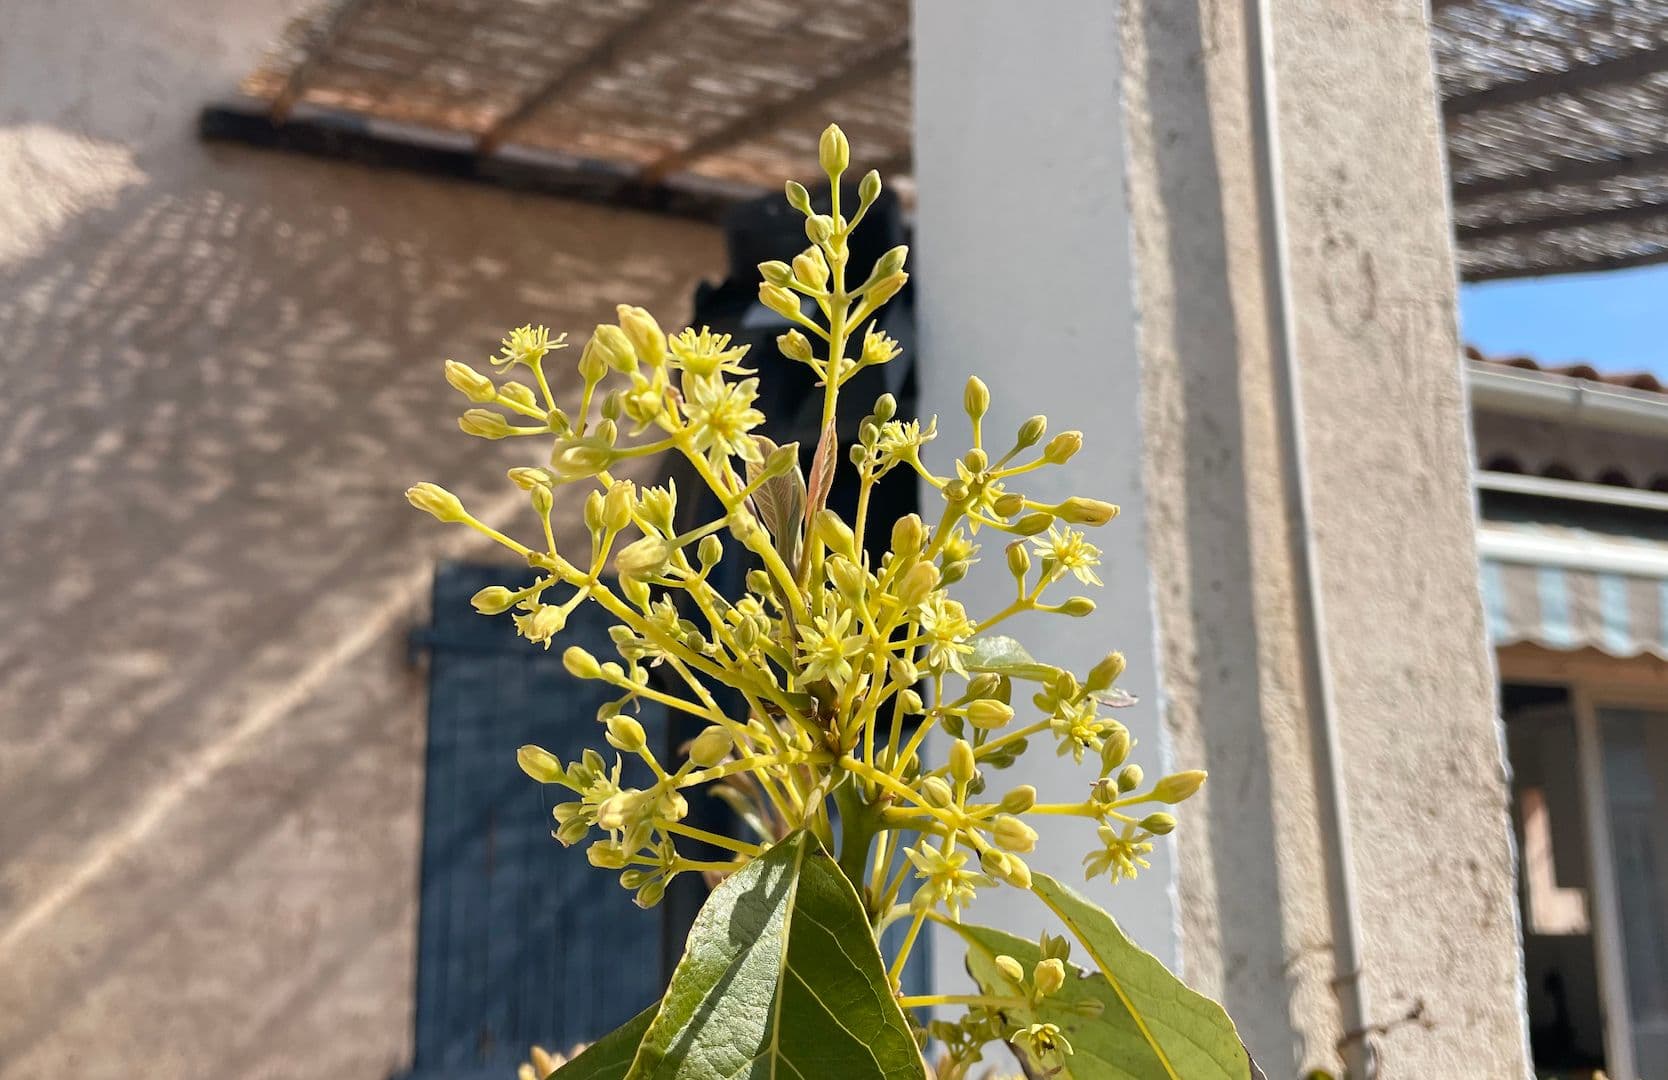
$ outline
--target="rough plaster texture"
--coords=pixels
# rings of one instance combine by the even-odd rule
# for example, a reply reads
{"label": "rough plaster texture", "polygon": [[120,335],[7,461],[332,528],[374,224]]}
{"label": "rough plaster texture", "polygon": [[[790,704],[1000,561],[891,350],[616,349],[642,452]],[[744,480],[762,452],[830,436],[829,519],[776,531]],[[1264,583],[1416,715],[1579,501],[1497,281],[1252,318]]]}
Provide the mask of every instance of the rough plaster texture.
{"label": "rough plaster texture", "polygon": [[[1491,667],[1478,600],[1469,459],[1436,105],[1423,3],[1274,1],[1281,135],[1313,516],[1355,851],[1370,1021],[1389,1027],[1375,1038],[1385,1077],[1520,1077],[1527,1071],[1512,864]],[[1338,1064],[1330,921],[1292,582],[1294,573],[1268,329],[1242,5],[1232,0],[1125,0],[1124,37],[1152,540],[1167,707],[1178,762],[1203,761],[1213,778],[1180,829],[1182,952],[1189,977],[1223,999],[1270,1077]]]}
{"label": "rough plaster texture", "polygon": [[405,661],[404,634],[421,617],[432,560],[457,538],[406,507],[399,493],[414,478],[433,478],[488,506],[518,448],[470,441],[450,426],[462,403],[439,379],[440,359],[484,357],[505,327],[532,320],[582,333],[623,299],[681,316],[696,276],[721,267],[720,238],[710,229],[423,179],[196,143],[195,109],[233,86],[299,1],[0,4],[0,611],[0,991],[0,1078],[383,1078],[409,1055],[422,737],[422,674]]}

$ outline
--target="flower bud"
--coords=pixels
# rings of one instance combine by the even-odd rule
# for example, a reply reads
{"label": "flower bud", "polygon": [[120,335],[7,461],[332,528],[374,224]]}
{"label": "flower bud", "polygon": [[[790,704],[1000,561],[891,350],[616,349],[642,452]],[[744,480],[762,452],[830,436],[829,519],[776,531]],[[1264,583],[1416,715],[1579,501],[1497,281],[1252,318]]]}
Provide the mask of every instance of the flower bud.
{"label": "flower bud", "polygon": [[586,352],[594,348],[609,368],[624,373],[630,373],[638,369],[638,360],[632,341],[623,328],[610,324],[597,325]]}
{"label": "flower bud", "polygon": [[800,315],[801,311],[799,299],[796,294],[782,287],[763,282],[758,289],[758,297],[761,304],[772,311],[786,318],[792,319]]}
{"label": "flower bud", "polygon": [[1098,693],[1111,687],[1125,670],[1125,659],[1121,653],[1115,651],[1110,653],[1093,667],[1089,672],[1084,683],[1084,689],[1091,693]]}
{"label": "flower bud", "polygon": [[530,777],[540,783],[553,783],[563,778],[563,771],[559,760],[547,751],[535,745],[529,744],[519,748],[517,752],[517,761],[522,770]]}
{"label": "flower bud", "polygon": [[538,404],[538,399],[531,387],[517,381],[512,380],[503,384],[498,391],[498,396],[508,401],[530,408],[536,408]]}
{"label": "flower bud", "polygon": [[583,679],[596,679],[601,677],[601,666],[595,657],[580,646],[569,646],[565,651],[562,658],[565,669],[575,677]]}
{"label": "flower bud", "polygon": [[494,615],[502,613],[514,605],[517,598],[516,594],[504,586],[489,586],[476,592],[471,599],[471,603],[477,612],[484,615]]}
{"label": "flower bud", "polygon": [[699,563],[704,570],[718,563],[722,557],[723,551],[722,542],[714,535],[709,534],[700,541],[697,548],[697,556]]}
{"label": "flower bud", "polygon": [[1093,783],[1090,790],[1090,800],[1095,803],[1104,805],[1114,802],[1119,794],[1116,782],[1103,776]]}
{"label": "flower bud", "polygon": [[[754,515],[744,507],[738,506],[730,511],[726,520],[727,527],[738,542],[752,550],[768,540],[768,535]],[[765,588],[753,590],[762,593],[767,593],[772,590],[767,583]]]}
{"label": "flower bud", "polygon": [[633,903],[641,909],[648,910],[658,905],[664,897],[667,886],[666,879],[662,877],[653,877],[648,880],[634,894]]}
{"label": "flower bud", "polygon": [[895,276],[901,272],[906,262],[909,249],[907,245],[898,245],[885,252],[876,262],[870,274],[869,281],[877,283],[882,280]]}
{"label": "flower bud", "polygon": [[1055,514],[1063,520],[1076,524],[1095,526],[1104,525],[1119,513],[1119,508],[1115,505],[1104,501],[1073,496],[1067,499],[1055,508]]}
{"label": "flower bud", "polygon": [[553,494],[550,488],[542,485],[533,488],[530,492],[532,506],[536,513],[542,517],[548,515],[553,507]]}
{"label": "flower bud", "polygon": [[595,534],[603,531],[603,518],[605,501],[603,493],[598,490],[592,490],[586,496],[583,508],[583,520],[588,532]]}
{"label": "flower bud", "polygon": [[1139,823],[1141,828],[1152,834],[1161,836],[1170,834],[1176,826],[1177,822],[1173,815],[1165,812],[1155,812],[1144,817]]}
{"label": "flower bud", "polygon": [[699,768],[709,768],[715,766],[729,754],[733,744],[732,736],[728,730],[716,724],[705,729],[690,743],[689,758]]}
{"label": "flower bud", "polygon": [[1025,515],[1014,522],[1012,528],[1014,532],[1021,536],[1035,536],[1047,530],[1053,523],[1052,515],[1044,511],[1036,511]]}
{"label": "flower bud", "polygon": [[901,684],[912,684],[920,680],[920,673],[916,664],[910,659],[904,656],[895,655],[890,658],[888,665],[892,679]]}
{"label": "flower bud", "polygon": [[864,175],[859,185],[859,195],[860,205],[866,206],[872,203],[880,195],[882,188],[882,180],[878,171],[871,169]]}
{"label": "flower bud", "polygon": [[443,522],[460,522],[466,520],[468,516],[460,500],[447,490],[431,483],[421,482],[406,490],[406,497],[411,505],[430,514]]}
{"label": "flower bud", "polygon": [[1038,442],[1046,431],[1047,424],[1046,417],[1041,415],[1034,415],[1025,421],[1018,430],[1016,441],[1016,449],[1022,450],[1028,448]]}
{"label": "flower bud", "polygon": [[938,569],[931,563],[923,562],[915,565],[904,575],[897,587],[897,594],[900,604],[907,609],[917,607],[938,587],[940,576]]}
{"label": "flower bud", "polygon": [[1005,547],[1007,564],[1011,574],[1016,578],[1022,579],[1026,577],[1031,567],[1031,559],[1026,547],[1023,542],[1014,542]]}
{"label": "flower bud", "polygon": [[980,855],[981,868],[990,876],[1019,889],[1031,889],[1032,878],[1028,865],[1017,855],[1004,852],[989,847]]}
{"label": "flower bud", "polygon": [[444,368],[446,381],[453,387],[473,402],[484,403],[495,400],[497,391],[491,379],[465,364],[452,360],[446,360]]}
{"label": "flower bud", "polygon": [[1034,829],[1015,816],[1007,814],[999,814],[993,823],[992,836],[994,842],[1005,850],[1018,853],[1025,853],[1034,850],[1038,835]]}
{"label": "flower bud", "polygon": [[1161,778],[1153,788],[1152,796],[1155,800],[1171,804],[1182,802],[1196,793],[1207,779],[1207,773],[1202,770],[1188,770]]}
{"label": "flower bud", "polygon": [[631,522],[632,514],[636,507],[635,485],[629,481],[617,481],[609,487],[605,497],[602,515],[602,524],[610,531],[617,532],[627,527]]}
{"label": "flower bud", "polygon": [[1008,492],[999,496],[993,503],[993,508],[998,515],[1004,518],[1011,517],[1023,510],[1025,502],[1024,496],[1014,492]]}
{"label": "flower bud", "polygon": [[866,590],[867,576],[862,569],[843,556],[836,556],[828,562],[826,569],[828,576],[841,597],[854,604],[860,601]]}
{"label": "flower bud", "polygon": [[824,508],[817,513],[813,523],[813,535],[830,550],[853,561],[857,558],[854,535],[836,511]]}
{"label": "flower bud", "polygon": [[606,375],[609,365],[609,359],[594,333],[581,351],[577,367],[579,373],[587,386],[600,382]]}
{"label": "flower bud", "polygon": [[921,714],[924,710],[924,703],[919,692],[909,687],[899,692],[898,699],[900,708],[905,715]]}
{"label": "flower bud", "polygon": [[1004,954],[996,957],[994,961],[995,965],[1000,972],[1013,983],[1020,984],[1024,983],[1024,971],[1022,965],[1012,957]]}
{"label": "flower bud", "polygon": [[756,265],[762,281],[773,286],[786,287],[793,280],[794,274],[788,263],[778,260],[770,260]]}
{"label": "flower bud", "polygon": [[819,139],[818,157],[823,171],[836,181],[849,164],[850,154],[848,139],[838,125],[830,123]]}
{"label": "flower bud", "polygon": [[983,472],[988,465],[988,456],[985,451],[979,448],[973,448],[963,455],[962,464],[970,473],[976,475]]}
{"label": "flower bud", "polygon": [[867,302],[875,307],[879,307],[888,301],[900,291],[908,279],[908,275],[903,273],[896,273],[881,279],[867,289]]}
{"label": "flower bud", "polygon": [[814,354],[809,340],[799,330],[795,329],[778,336],[776,340],[780,351],[785,358],[804,362],[811,360]]}
{"label": "flower bud", "polygon": [[940,777],[930,776],[921,781],[921,795],[930,806],[941,808],[949,806],[954,800],[954,795],[948,783]]}
{"label": "flower bud", "polygon": [[1082,448],[1083,438],[1080,431],[1067,431],[1055,436],[1044,448],[1043,457],[1048,463],[1061,464],[1069,460]]}
{"label": "flower bud", "polygon": [[620,325],[640,360],[652,367],[659,367],[665,362],[668,350],[666,337],[653,316],[643,308],[623,304],[616,307]]}
{"label": "flower bud", "polygon": [[479,409],[470,409],[463,414],[458,423],[461,430],[468,434],[491,440],[501,439],[511,434],[511,427],[501,414],[489,410]]}
{"label": "flower bud", "polygon": [[533,487],[543,485],[548,486],[553,479],[547,471],[543,469],[530,467],[516,467],[508,470],[507,475],[511,482],[523,490],[530,491]]}
{"label": "flower bud", "polygon": [[813,289],[820,289],[826,284],[829,274],[828,264],[820,248],[813,246],[796,256],[792,264],[792,277]]}
{"label": "flower bud", "polygon": [[623,869],[628,863],[629,855],[622,845],[609,841],[598,840],[587,848],[587,858],[592,866],[604,869]]}
{"label": "flower bud", "polygon": [[1027,812],[1035,805],[1037,793],[1035,788],[1030,785],[1020,785],[1003,796],[999,803],[999,807],[1001,811],[1012,814],[1021,814]]}
{"label": "flower bud", "polygon": [[987,698],[975,701],[967,707],[967,719],[974,727],[986,730],[993,730],[1003,726],[1012,720],[1015,714],[1011,706],[998,700]]}
{"label": "flower bud", "polygon": [[1085,597],[1073,597],[1061,604],[1058,609],[1059,613],[1072,617],[1085,617],[1096,609],[1093,600]]}
{"label": "flower bud", "polygon": [[891,534],[892,552],[903,558],[912,558],[922,550],[926,541],[927,533],[924,523],[918,514],[910,513],[901,517],[894,523]]}
{"label": "flower bud", "polygon": [[806,188],[801,184],[790,179],[785,185],[785,193],[786,199],[790,206],[802,213],[808,215],[811,211],[810,197]]}
{"label": "flower bud", "polygon": [[1103,772],[1108,774],[1125,762],[1132,746],[1132,740],[1126,727],[1121,724],[1114,724],[1110,731],[1104,735],[1100,752]]}
{"label": "flower bud", "polygon": [[614,747],[623,751],[635,753],[644,749],[647,744],[646,732],[640,723],[630,716],[617,715],[607,720],[607,741]]}
{"label": "flower bud", "polygon": [[990,393],[985,383],[975,375],[967,380],[964,390],[964,411],[974,420],[978,420],[984,416],[988,410],[990,402]]}
{"label": "flower bud", "polygon": [[1131,764],[1126,766],[1118,773],[1116,781],[1119,792],[1126,794],[1140,786],[1144,777],[1144,772],[1138,764]]}
{"label": "flower bud", "polygon": [[834,232],[835,224],[831,216],[823,214],[812,214],[806,219],[805,232],[808,239],[815,244],[824,244],[830,240]]}
{"label": "flower bud", "polygon": [[552,455],[551,468],[558,478],[568,481],[582,479],[596,474],[610,467],[614,460],[614,452],[606,446],[588,442],[566,445]]}
{"label": "flower bud", "polygon": [[965,784],[971,781],[976,771],[976,761],[972,747],[965,740],[957,739],[952,742],[949,754],[949,773],[958,783]]}
{"label": "flower bud", "polygon": [[1033,979],[1038,995],[1047,996],[1056,992],[1064,985],[1065,977],[1063,962],[1056,957],[1039,961],[1033,972]]}
{"label": "flower bud", "polygon": [[966,575],[972,564],[970,560],[960,560],[946,563],[942,571],[941,580],[943,585],[952,585],[962,580]]}
{"label": "flower bud", "polygon": [[657,576],[665,569],[672,552],[666,541],[657,536],[646,536],[622,548],[615,556],[616,570],[621,577],[642,580]]}

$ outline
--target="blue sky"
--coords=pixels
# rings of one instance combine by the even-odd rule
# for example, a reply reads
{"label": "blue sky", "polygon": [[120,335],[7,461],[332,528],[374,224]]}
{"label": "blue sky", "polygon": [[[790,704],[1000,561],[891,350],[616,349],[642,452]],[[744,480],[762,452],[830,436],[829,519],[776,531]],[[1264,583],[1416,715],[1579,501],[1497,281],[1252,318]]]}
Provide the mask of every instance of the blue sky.
{"label": "blue sky", "polygon": [[1462,285],[1460,296],[1462,339],[1489,355],[1522,354],[1550,364],[1584,361],[1605,372],[1649,371],[1668,379],[1668,264],[1635,269]]}

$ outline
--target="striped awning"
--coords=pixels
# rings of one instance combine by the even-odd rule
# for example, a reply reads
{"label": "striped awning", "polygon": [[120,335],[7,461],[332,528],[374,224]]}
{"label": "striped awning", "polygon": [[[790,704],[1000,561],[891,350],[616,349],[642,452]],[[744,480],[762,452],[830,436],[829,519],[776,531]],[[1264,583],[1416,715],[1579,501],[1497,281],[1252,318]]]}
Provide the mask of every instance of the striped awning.
{"label": "striped awning", "polygon": [[1529,643],[1556,650],[1596,649],[1621,658],[1649,653],[1668,659],[1668,543],[1562,526],[1536,524],[1485,522],[1478,535],[1483,597],[1490,636],[1495,646]]}

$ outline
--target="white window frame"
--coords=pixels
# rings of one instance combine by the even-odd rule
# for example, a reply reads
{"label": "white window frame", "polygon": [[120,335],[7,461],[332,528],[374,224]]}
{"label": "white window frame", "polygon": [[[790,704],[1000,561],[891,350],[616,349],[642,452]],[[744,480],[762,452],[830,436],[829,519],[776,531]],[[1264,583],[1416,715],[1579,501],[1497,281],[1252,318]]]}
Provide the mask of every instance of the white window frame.
{"label": "white window frame", "polygon": [[1552,651],[1532,645],[1513,645],[1497,650],[1500,682],[1564,687],[1568,691],[1576,738],[1579,785],[1585,819],[1590,889],[1589,900],[1604,1028],[1606,1075],[1612,1080],[1639,1080],[1634,1052],[1634,1036],[1626,978],[1626,953],[1621,931],[1607,787],[1604,773],[1599,713],[1603,708],[1636,708],[1668,714],[1668,663],[1651,657],[1615,658],[1591,649],[1570,653]]}

